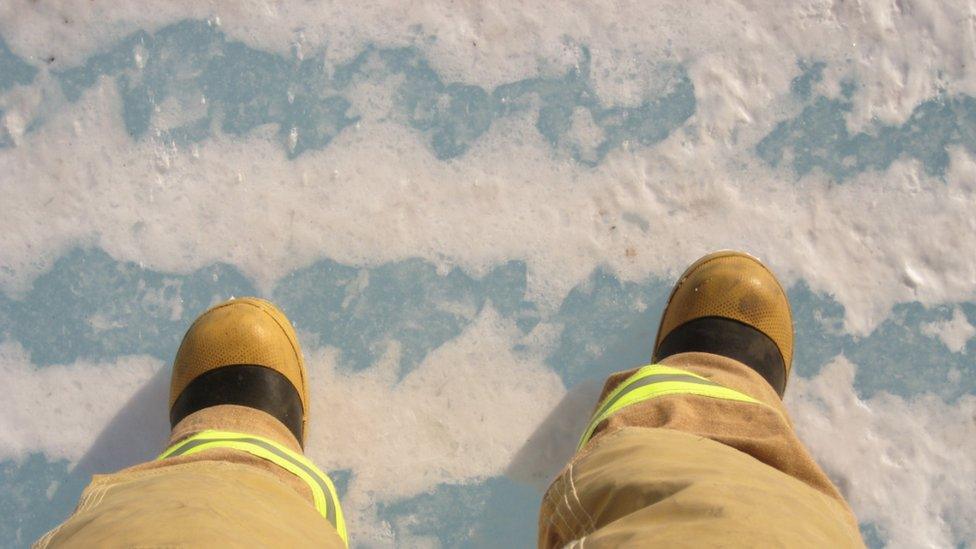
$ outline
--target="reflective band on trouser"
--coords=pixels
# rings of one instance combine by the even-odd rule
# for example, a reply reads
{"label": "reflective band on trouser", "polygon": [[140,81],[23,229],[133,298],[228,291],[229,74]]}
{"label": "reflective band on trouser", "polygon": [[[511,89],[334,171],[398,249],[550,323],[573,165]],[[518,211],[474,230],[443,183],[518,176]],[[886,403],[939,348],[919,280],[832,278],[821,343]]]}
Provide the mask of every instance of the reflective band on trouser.
{"label": "reflective band on trouser", "polygon": [[599,424],[621,409],[660,396],[685,394],[758,404],[769,407],[767,405],[747,395],[722,386],[703,377],[684,370],[661,365],[649,365],[641,368],[622,383],[603,400],[591,420],[578,445],[579,450],[589,441]]}
{"label": "reflective band on trouser", "polygon": [[213,448],[227,448],[242,451],[271,462],[279,466],[298,477],[308,485],[312,493],[316,510],[333,525],[348,548],[347,534],[344,519],[335,488],[331,480],[308,459],[276,442],[265,438],[247,434],[223,431],[207,430],[185,439],[169,448],[159,456],[160,460],[172,457],[189,455]]}

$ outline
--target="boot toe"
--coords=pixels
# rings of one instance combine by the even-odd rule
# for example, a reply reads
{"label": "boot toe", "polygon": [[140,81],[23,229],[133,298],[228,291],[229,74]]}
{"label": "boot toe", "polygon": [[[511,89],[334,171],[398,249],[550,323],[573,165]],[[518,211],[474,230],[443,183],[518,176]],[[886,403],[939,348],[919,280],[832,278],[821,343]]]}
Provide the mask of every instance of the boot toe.
{"label": "boot toe", "polygon": [[675,330],[690,322],[707,318],[715,318],[732,320],[754,329],[773,342],[780,353],[787,376],[790,369],[793,352],[793,331],[790,307],[785,293],[773,273],[757,259],[743,252],[723,251],[707,255],[688,268],[676,284],[662,318],[655,345],[654,360],[658,361],[662,342]]}
{"label": "boot toe", "polygon": [[240,298],[216,306],[201,315],[188,330],[174,359],[169,405],[171,410],[179,397],[192,383],[203,375],[228,366],[257,366],[272,370],[285,378],[297,391],[300,398],[303,414],[307,414],[308,399],[305,369],[301,352],[294,330],[284,314],[269,302],[255,298]]}

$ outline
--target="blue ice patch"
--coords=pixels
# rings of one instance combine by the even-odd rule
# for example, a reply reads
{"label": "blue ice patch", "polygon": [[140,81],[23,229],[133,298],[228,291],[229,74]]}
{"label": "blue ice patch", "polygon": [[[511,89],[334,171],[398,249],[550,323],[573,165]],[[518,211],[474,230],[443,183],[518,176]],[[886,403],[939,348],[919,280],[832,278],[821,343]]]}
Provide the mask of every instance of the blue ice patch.
{"label": "blue ice patch", "polygon": [[876,122],[866,131],[851,133],[844,118],[853,108],[852,98],[856,85],[851,81],[846,81],[839,98],[812,97],[811,86],[822,79],[823,63],[802,64],[803,73],[792,82],[792,93],[806,105],[796,117],[779,122],[774,129],[757,144],[755,151],[760,158],[772,166],[788,165],[799,178],[817,169],[839,182],[869,170],[886,170],[899,157],[919,160],[928,174],[941,177],[945,175],[949,162],[949,148],[960,145],[971,153],[976,152],[976,99],[968,95],[943,94],[923,102],[915,108],[907,121],[899,125],[888,125]]}
{"label": "blue ice patch", "polygon": [[2,36],[0,36],[0,92],[4,92],[16,85],[28,85],[33,81],[38,71],[38,69],[11,51]]}
{"label": "blue ice patch", "polygon": [[[350,96],[359,80],[394,82],[399,77],[394,94],[396,107],[387,117],[401,122],[423,134],[436,158],[445,160],[461,156],[500,118],[538,107],[536,128],[556,150],[566,150],[576,161],[593,167],[611,151],[625,145],[650,146],[660,141],[686,122],[697,109],[693,85],[683,66],[665,63],[654,69],[662,91],[646,94],[637,105],[613,105],[599,99],[590,76],[590,50],[581,45],[581,61],[563,75],[534,77],[501,85],[492,90],[460,82],[446,82],[432,67],[420,50],[414,47],[382,48],[371,46],[349,60],[328,70],[323,50],[298,61],[230,40],[209,21],[186,20],[166,26],[153,33],[138,30],[104,51],[88,58],[83,65],[55,71],[65,96],[74,102],[103,75],[114,78],[122,100],[123,121],[131,137],[138,139],[148,135],[158,106],[169,98],[206,103],[198,117],[161,132],[159,138],[181,144],[206,140],[215,130],[242,137],[261,125],[273,124],[290,159],[307,150],[322,150],[341,132],[358,121]],[[584,147],[571,136],[574,113],[585,110],[601,133],[597,142]]]}

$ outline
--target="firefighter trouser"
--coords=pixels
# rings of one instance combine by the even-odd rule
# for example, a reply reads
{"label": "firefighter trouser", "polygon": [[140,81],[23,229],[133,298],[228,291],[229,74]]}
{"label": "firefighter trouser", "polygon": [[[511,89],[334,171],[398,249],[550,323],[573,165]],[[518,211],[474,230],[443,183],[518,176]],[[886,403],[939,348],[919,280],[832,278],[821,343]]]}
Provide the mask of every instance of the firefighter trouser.
{"label": "firefighter trouser", "polygon": [[608,380],[592,418],[581,439],[578,452],[550,486],[542,501],[538,541],[540,547],[863,547],[856,521],[846,502],[799,441],[778,395],[758,374],[738,361],[703,353],[685,353],[666,358],[659,364],[613,375]]}
{"label": "firefighter trouser", "polygon": [[[777,395],[759,375],[737,361],[701,353],[685,353],[640,369],[610,376],[575,456],[544,494],[540,516],[539,541],[540,547],[713,546],[845,547],[862,546],[856,522],[843,498],[799,442]],[[87,547],[124,546],[221,546],[344,547],[345,527],[334,488],[326,476],[301,456],[299,445],[284,426],[263,412],[235,406],[218,406],[193,413],[178,424],[161,459],[92,479],[72,517],[38,541],[38,545]]]}
{"label": "firefighter trouser", "polygon": [[41,547],[310,547],[345,548],[346,529],[335,489],[330,479],[303,456],[295,438],[285,426],[263,412],[244,407],[224,405],[203,409],[185,418],[174,428],[168,447],[158,459],[109,475],[97,475],[83,493],[74,515],[35,544]]}

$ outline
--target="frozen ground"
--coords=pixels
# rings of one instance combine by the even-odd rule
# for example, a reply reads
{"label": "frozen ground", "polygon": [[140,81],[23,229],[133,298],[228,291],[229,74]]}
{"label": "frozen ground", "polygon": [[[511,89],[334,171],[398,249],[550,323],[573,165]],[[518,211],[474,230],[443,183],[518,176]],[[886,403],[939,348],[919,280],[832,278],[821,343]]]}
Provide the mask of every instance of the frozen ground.
{"label": "frozen ground", "polygon": [[0,364],[5,391],[0,415],[0,544],[22,547],[68,514],[88,477],[152,457],[164,441],[168,366],[184,329],[208,305],[234,295],[256,294],[274,298],[297,324],[315,383],[310,455],[337,480],[355,546],[531,546],[540,491],[569,455],[606,373],[646,362],[667,289],[687,263],[715,247],[745,248],[765,259],[788,285],[798,327],[794,376],[786,396],[800,434],[854,506],[872,547],[966,547],[976,545],[976,130],[976,5],[962,1],[651,2],[570,4],[357,2],[356,7],[255,1],[233,7],[186,1],[145,8],[141,2],[10,2],[0,5]]}

